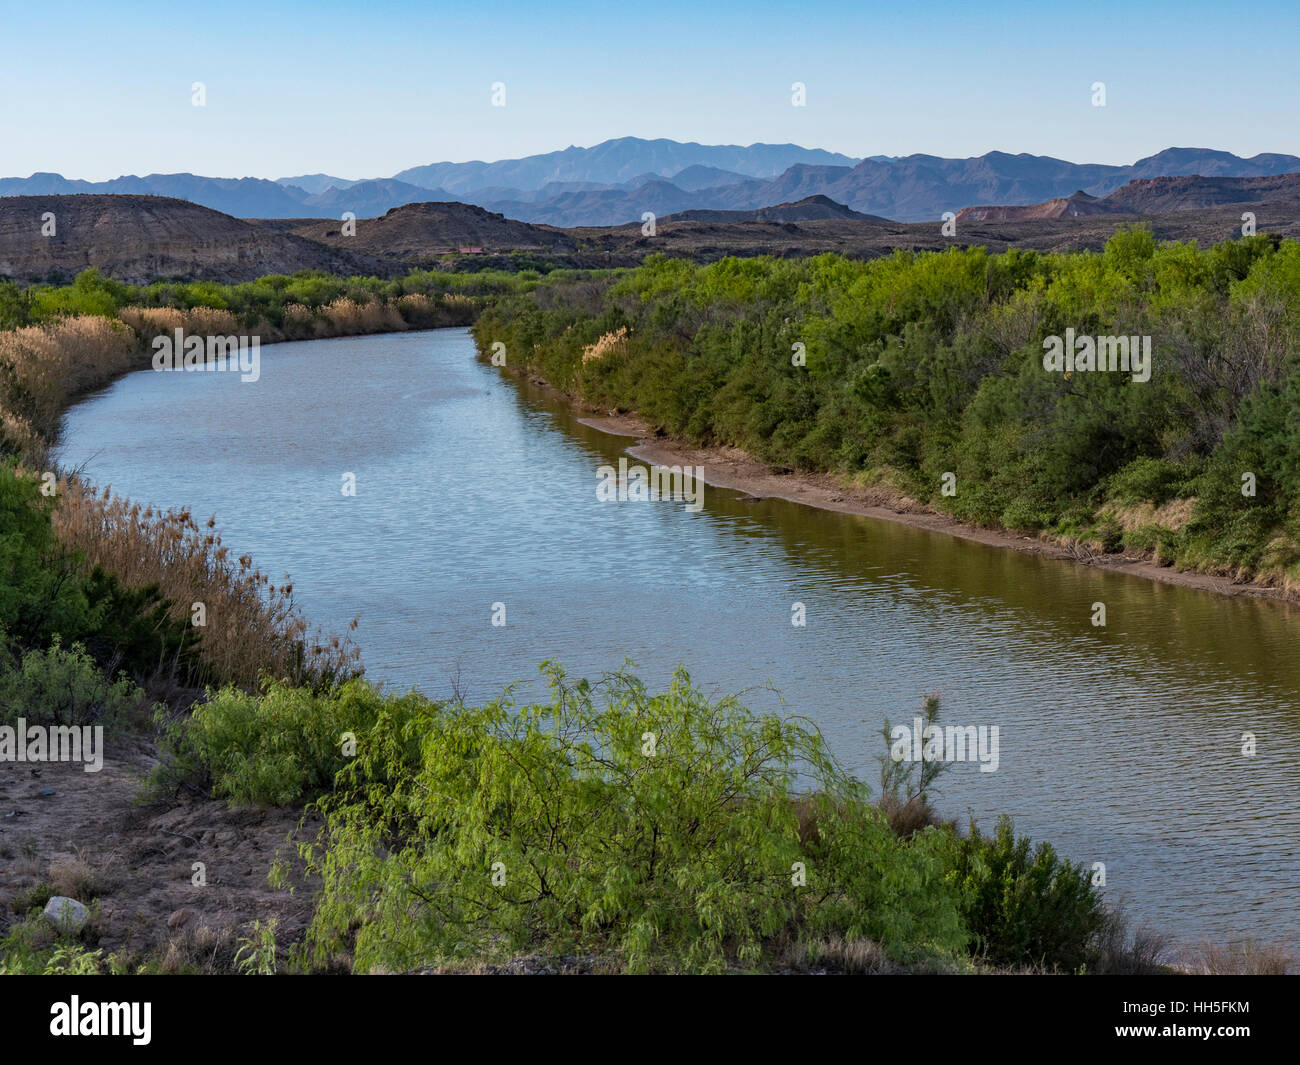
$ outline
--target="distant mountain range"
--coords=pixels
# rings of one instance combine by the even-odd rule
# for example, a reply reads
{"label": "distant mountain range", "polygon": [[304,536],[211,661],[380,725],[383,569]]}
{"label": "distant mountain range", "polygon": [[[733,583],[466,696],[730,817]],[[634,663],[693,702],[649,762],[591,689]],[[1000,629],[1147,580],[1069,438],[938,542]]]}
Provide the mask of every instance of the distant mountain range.
{"label": "distant mountain range", "polygon": [[1134,180],[1190,176],[1220,179],[1266,178],[1300,171],[1300,156],[1261,153],[1249,159],[1210,149],[1170,148],[1126,166],[1075,163],[1050,157],[992,152],[974,158],[945,158],[927,155],[857,158],[791,145],[713,146],[659,139],[620,138],[596,145],[495,162],[438,163],[406,169],[388,178],[352,180],[319,173],[281,179],[213,178],[187,174],[128,176],[102,182],[78,181],[47,173],[0,179],[0,196],[40,196],[79,193],[158,195],[187,200],[239,218],[339,218],[346,212],[373,219],[396,207],[419,202],[458,202],[476,205],[512,220],[563,227],[605,227],[640,221],[646,211],[659,217],[686,212],[750,212],[822,196],[856,213],[905,222],[938,220],[943,213],[982,204],[979,209],[1070,200],[1064,212],[1097,213],[1094,204]]}
{"label": "distant mountain range", "polygon": [[[1256,213],[1260,234],[1300,240],[1300,174],[1248,178],[1183,176],[1136,180],[1102,198],[1081,192],[1027,206],[974,207],[959,213],[956,233],[946,234],[935,219],[905,224],[866,215],[819,195],[747,211],[693,209],[661,215],[651,236],[637,220],[617,226],[562,228],[526,223],[462,202],[417,202],[393,208],[379,218],[359,220],[354,230],[331,218],[239,219],[184,200],[128,194],[85,194],[0,197],[0,279],[65,282],[89,266],[122,281],[142,284],[161,279],[251,280],[269,274],[311,270],[395,278],[416,267],[459,270],[550,266],[586,269],[632,266],[657,253],[706,263],[728,255],[800,257],[830,252],[856,258],[975,245],[997,252],[1013,247],[1048,250],[1103,247],[1120,224],[1139,216],[1159,240],[1195,240],[1206,245],[1240,238],[1242,211]],[[57,233],[46,236],[40,223],[45,211],[58,217]]]}
{"label": "distant mountain range", "polygon": [[1081,190],[1067,197],[1058,197],[1041,203],[1019,206],[987,205],[967,207],[957,213],[957,222],[1007,222],[1099,216],[1153,215],[1193,210],[1204,210],[1230,204],[1268,204],[1274,207],[1285,205],[1293,209],[1300,208],[1300,172],[1260,177],[1226,177],[1180,176],[1137,179],[1103,197],[1095,197]]}

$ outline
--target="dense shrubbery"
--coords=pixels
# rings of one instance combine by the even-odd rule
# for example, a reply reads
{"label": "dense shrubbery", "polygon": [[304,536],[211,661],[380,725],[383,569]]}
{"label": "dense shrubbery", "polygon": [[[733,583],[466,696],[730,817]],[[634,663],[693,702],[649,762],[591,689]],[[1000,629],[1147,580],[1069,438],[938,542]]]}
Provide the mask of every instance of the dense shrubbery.
{"label": "dense shrubbery", "polygon": [[576,684],[550,664],[551,700],[521,707],[509,697],[479,708],[427,700],[416,694],[382,694],[360,679],[324,694],[272,685],[260,698],[232,690],[220,691],[170,728],[156,785],[210,790],[242,804],[296,804],[315,799],[324,827],[302,852],[324,885],[300,963],[325,968],[346,953],[359,971],[396,970],[537,952],[548,956],[597,955],[633,969],[707,970],[814,962],[833,944],[863,944],[895,962],[958,965],[968,949],[989,964],[1078,970],[1097,951],[1101,905],[1086,876],[1001,826],[994,837],[960,839],[953,826],[926,819],[902,832],[829,754],[817,732],[804,721],[753,715],[732,699],[710,701],[680,672],[666,691],[654,694],[624,672]]}
{"label": "dense shrubbery", "polygon": [[[955,952],[965,943],[954,884],[944,876],[952,840],[936,830],[903,843],[869,804],[860,785],[837,768],[817,734],[798,721],[754,717],[730,699],[711,703],[680,673],[666,692],[653,695],[629,675],[610,675],[597,685],[570,682],[551,666],[552,700],[542,705],[516,706],[508,699],[480,708],[427,704],[420,713],[387,715],[360,738],[356,757],[320,804],[327,821],[320,842],[306,851],[325,882],[308,942],[318,963],[349,946],[358,969],[406,969],[458,958],[499,956],[526,949],[606,953],[634,968],[713,970],[732,962],[757,966],[766,942],[783,933],[813,939],[830,933],[877,940],[896,957]],[[797,779],[814,788],[801,809],[790,797]]]}
{"label": "dense shrubbery", "polygon": [[21,717],[28,725],[103,726],[107,731],[132,724],[145,700],[142,691],[124,675],[113,681],[106,678],[93,658],[78,643],[66,651],[57,636],[49,649],[29,651],[19,657],[11,656],[0,643],[0,724],[12,725]]}
{"label": "dense shrubbery", "polygon": [[181,786],[205,790],[236,803],[262,806],[302,804],[332,789],[335,775],[349,763],[358,734],[374,729],[381,720],[399,726],[427,705],[418,696],[386,697],[360,679],[353,679],[326,693],[271,683],[260,697],[232,687],[218,691],[180,720],[164,721],[164,757],[154,776],[155,789],[166,792]]}
{"label": "dense shrubbery", "polygon": [[[474,328],[481,350],[504,341],[510,364],[540,375],[601,409],[635,410],[659,428],[693,442],[733,444],[775,464],[843,473],[889,485],[971,522],[1047,531],[1115,547],[1125,542],[1106,528],[1105,509],[1114,504],[1196,499],[1181,524],[1163,527],[1163,556],[1187,565],[1294,580],[1300,573],[1300,431],[1288,414],[1300,400],[1300,244],[1259,236],[1202,249],[1183,244],[1157,245],[1146,230],[1118,232],[1102,253],[1054,254],[1014,251],[994,256],[978,248],[855,262],[831,254],[805,260],[727,259],[704,267],[657,257],[636,270],[595,277],[554,274],[531,289],[492,300]],[[1123,373],[1047,373],[1042,366],[1044,336],[1078,334],[1152,336],[1153,374],[1144,384]],[[940,494],[943,473],[957,474],[956,496]],[[1241,494],[1243,472],[1257,475],[1256,496]],[[791,364],[798,344],[806,351],[806,367]]]}
{"label": "dense shrubbery", "polygon": [[972,823],[969,836],[962,841],[956,870],[962,889],[964,922],[974,938],[976,954],[995,965],[1039,964],[1075,971],[1086,965],[1107,917],[1086,869],[1058,857],[1049,842],[1032,849],[1028,837],[1016,838],[1009,820],[1001,819],[993,836],[984,837]]}

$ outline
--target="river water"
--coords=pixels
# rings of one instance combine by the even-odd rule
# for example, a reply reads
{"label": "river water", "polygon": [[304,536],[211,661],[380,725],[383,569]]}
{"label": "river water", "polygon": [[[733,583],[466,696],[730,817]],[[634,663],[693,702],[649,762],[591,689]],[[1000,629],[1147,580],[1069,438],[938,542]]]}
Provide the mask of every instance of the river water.
{"label": "river water", "polygon": [[[991,827],[999,812],[1080,862],[1104,862],[1108,897],[1124,899],[1134,917],[1187,943],[1247,938],[1300,944],[1300,614],[1284,604],[1222,597],[963,541],[933,532],[709,488],[698,511],[681,502],[603,502],[597,499],[598,466],[615,464],[629,442],[583,426],[563,406],[476,360],[468,331],[457,329],[280,344],[264,349],[257,383],[218,373],[133,373],[68,412],[59,458],[136,502],[190,507],[199,521],[214,513],[226,543],[274,577],[289,572],[307,618],[327,631],[341,632],[355,615],[368,676],[389,685],[483,701],[514,681],[540,695],[538,663],[549,658],[592,678],[631,659],[641,679],[658,686],[682,663],[703,688],[721,694],[773,684],[790,711],[815,719],[842,762],[874,785],[884,717],[908,723],[928,692],[942,697],[941,722],[999,727],[998,770],[957,763],[941,780],[935,803],[942,812]],[[760,688],[744,699],[754,709],[778,708],[777,694]],[[1095,602],[1106,603],[1106,627],[1091,624]],[[1254,757],[1241,753],[1246,731],[1258,738]],[[791,625],[793,603],[804,604],[806,625]],[[345,472],[356,475],[356,496],[341,492]]]}

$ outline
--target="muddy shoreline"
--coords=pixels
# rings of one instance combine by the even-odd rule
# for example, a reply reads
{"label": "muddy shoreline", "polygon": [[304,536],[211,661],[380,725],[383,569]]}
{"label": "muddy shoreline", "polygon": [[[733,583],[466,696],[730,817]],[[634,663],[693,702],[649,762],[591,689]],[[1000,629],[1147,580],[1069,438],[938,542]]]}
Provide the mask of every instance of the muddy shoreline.
{"label": "muddy shoreline", "polygon": [[[1261,584],[1234,582],[1231,578],[1174,569],[1134,554],[1096,554],[1074,550],[1047,539],[966,524],[918,502],[877,487],[864,488],[839,475],[776,470],[735,447],[698,448],[657,434],[649,424],[632,414],[584,415],[578,418],[580,423],[610,435],[634,439],[626,450],[633,457],[650,464],[701,466],[706,485],[741,492],[755,499],[776,498],[820,509],[854,514],[938,532],[977,543],[1102,568],[1112,572],[1210,592],[1229,597],[1246,597],[1298,603],[1300,598],[1281,589]],[[562,398],[581,413],[581,409],[568,395],[533,377],[530,383],[543,387],[548,394]]]}

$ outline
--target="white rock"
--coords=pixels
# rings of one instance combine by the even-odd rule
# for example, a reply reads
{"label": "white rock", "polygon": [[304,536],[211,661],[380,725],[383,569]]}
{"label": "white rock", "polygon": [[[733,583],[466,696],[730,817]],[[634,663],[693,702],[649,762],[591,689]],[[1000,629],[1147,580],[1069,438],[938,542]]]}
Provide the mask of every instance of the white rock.
{"label": "white rock", "polygon": [[64,896],[53,896],[48,901],[43,911],[43,917],[55,930],[69,934],[77,934],[88,920],[89,912],[86,906],[74,899]]}

